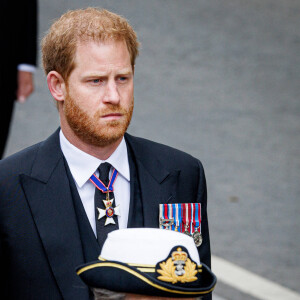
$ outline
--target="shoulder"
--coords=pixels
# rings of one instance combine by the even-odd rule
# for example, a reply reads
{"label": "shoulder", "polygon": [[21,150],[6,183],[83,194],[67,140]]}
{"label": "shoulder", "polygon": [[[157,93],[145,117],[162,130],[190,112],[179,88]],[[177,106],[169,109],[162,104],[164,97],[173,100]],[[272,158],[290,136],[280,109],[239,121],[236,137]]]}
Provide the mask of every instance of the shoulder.
{"label": "shoulder", "polygon": [[41,169],[49,168],[49,163],[56,163],[57,160],[61,155],[59,137],[59,133],[60,127],[56,131],[45,140],[41,142],[24,149],[0,161],[0,181],[9,174],[25,174],[30,175],[31,172],[34,165]]}
{"label": "shoulder", "polygon": [[4,159],[0,161],[0,189],[1,209],[7,205],[13,199],[20,199],[17,196],[22,194],[22,189],[20,183],[20,174],[24,174],[29,175],[31,174],[35,159],[39,148],[39,143],[23,150]]}
{"label": "shoulder", "polygon": [[17,175],[21,173],[29,174],[30,172],[36,156],[41,143],[39,143],[18,152],[0,161],[0,180],[14,174]]}
{"label": "shoulder", "polygon": [[196,158],[189,154],[185,152],[169,146],[146,139],[132,136],[133,135],[126,134],[125,137],[126,140],[133,149],[134,153],[140,158],[145,158],[149,159],[153,158],[157,159],[161,161],[165,164],[170,165],[177,167],[182,167],[183,165],[189,168],[193,166],[198,168],[202,168],[201,162]]}

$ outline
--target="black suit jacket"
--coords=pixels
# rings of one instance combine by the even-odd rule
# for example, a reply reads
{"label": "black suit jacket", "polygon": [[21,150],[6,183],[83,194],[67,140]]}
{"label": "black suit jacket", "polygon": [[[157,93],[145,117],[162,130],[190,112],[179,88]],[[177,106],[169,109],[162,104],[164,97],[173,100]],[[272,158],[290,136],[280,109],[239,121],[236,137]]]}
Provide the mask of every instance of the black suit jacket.
{"label": "black suit jacket", "polygon": [[[65,171],[63,155],[60,148],[58,131],[45,141],[22,151],[0,162],[0,253],[1,269],[5,279],[1,283],[1,292],[5,299],[81,299],[88,299],[88,290],[77,276],[75,272],[75,267],[84,262],[82,247],[69,184]],[[204,241],[199,250],[201,261],[210,266],[210,251],[206,207],[206,186],[204,173],[201,163],[191,156],[182,152],[160,144],[126,134],[125,139],[135,158],[141,189],[145,227],[158,227],[158,203],[201,202],[202,206],[202,230]]]}

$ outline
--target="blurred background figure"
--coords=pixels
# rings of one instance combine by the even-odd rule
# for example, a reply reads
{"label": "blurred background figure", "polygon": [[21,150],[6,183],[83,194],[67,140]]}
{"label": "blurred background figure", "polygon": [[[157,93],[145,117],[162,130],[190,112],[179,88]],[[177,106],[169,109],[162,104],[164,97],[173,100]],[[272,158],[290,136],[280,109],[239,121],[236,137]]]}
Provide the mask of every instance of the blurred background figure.
{"label": "blurred background figure", "polygon": [[21,103],[25,102],[27,98],[34,90],[33,79],[33,72],[35,72],[37,51],[37,0],[32,0],[16,2],[7,0],[2,0],[0,5],[1,11],[1,15],[0,22],[2,30],[1,36],[2,54],[0,73],[1,107],[0,124],[1,128],[0,143],[0,157],[2,158],[5,148],[10,126],[13,110],[15,100]]}

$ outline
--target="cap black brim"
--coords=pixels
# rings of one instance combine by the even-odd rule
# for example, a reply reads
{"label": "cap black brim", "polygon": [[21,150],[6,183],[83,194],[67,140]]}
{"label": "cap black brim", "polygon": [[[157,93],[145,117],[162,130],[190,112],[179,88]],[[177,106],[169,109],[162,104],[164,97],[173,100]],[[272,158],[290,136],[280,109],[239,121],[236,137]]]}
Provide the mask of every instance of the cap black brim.
{"label": "cap black brim", "polygon": [[139,294],[156,296],[175,297],[194,297],[206,295],[212,292],[216,284],[216,277],[206,265],[202,263],[202,271],[199,275],[199,286],[187,288],[158,280],[153,273],[148,273],[139,271],[138,268],[122,263],[114,261],[96,261],[77,267],[77,273],[86,284],[91,287],[107,289],[118,292]]}

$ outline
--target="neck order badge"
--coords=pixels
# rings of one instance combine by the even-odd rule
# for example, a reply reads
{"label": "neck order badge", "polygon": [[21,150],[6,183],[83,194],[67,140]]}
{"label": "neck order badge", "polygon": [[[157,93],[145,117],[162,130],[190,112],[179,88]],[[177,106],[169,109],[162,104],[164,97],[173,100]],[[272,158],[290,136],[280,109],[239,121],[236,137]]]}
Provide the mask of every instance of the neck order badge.
{"label": "neck order badge", "polygon": [[105,222],[105,226],[109,224],[115,224],[115,222],[113,218],[115,215],[120,215],[119,210],[119,205],[115,207],[113,207],[113,205],[114,199],[110,199],[109,196],[109,192],[113,192],[113,185],[117,177],[118,173],[114,168],[108,186],[105,186],[105,185],[94,173],[89,180],[94,184],[96,188],[100,190],[102,193],[106,193],[106,200],[102,200],[105,206],[105,210],[97,207],[98,213],[98,220],[105,216],[107,217]]}
{"label": "neck order badge", "polygon": [[189,236],[192,236],[197,247],[198,247],[202,244],[201,225],[201,203],[176,203],[172,204],[159,204],[159,223],[161,229],[165,229],[177,231],[184,233]]}

